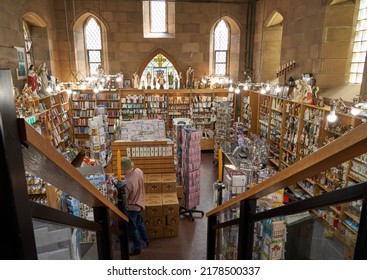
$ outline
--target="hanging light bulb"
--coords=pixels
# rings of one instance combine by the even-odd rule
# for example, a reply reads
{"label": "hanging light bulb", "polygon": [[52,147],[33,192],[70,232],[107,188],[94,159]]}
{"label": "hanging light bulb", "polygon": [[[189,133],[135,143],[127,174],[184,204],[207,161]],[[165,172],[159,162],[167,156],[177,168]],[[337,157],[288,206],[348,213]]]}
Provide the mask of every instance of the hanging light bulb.
{"label": "hanging light bulb", "polygon": [[280,93],[281,91],[281,89],[278,83],[275,90],[277,92],[275,93]]}
{"label": "hanging light bulb", "polygon": [[266,90],[264,86],[262,84],[260,92],[262,94],[266,94]]}
{"label": "hanging light bulb", "polygon": [[69,96],[71,95],[72,91],[70,87],[70,85],[66,91]]}
{"label": "hanging light bulb", "polygon": [[50,84],[51,83],[49,83],[46,90],[49,94],[50,93],[52,92],[52,88]]}
{"label": "hanging light bulb", "polygon": [[228,92],[233,92],[234,90],[234,88],[232,84],[230,84],[230,86],[228,90],[230,91]]}
{"label": "hanging light bulb", "polygon": [[122,80],[121,75],[118,75],[116,79],[117,82],[121,82]]}
{"label": "hanging light bulb", "polygon": [[330,105],[330,112],[327,117],[327,121],[333,123],[331,122],[335,122],[337,119],[337,117],[335,113],[335,101],[332,101]]}
{"label": "hanging light bulb", "polygon": [[93,89],[93,92],[96,93],[100,92],[99,91],[97,84],[96,83]]}
{"label": "hanging light bulb", "polygon": [[270,82],[268,81],[267,80],[265,88],[266,92],[269,92],[270,90]]}
{"label": "hanging light bulb", "polygon": [[245,83],[244,88],[244,90],[247,90],[245,91],[249,90],[249,86],[248,83]]}
{"label": "hanging light bulb", "polygon": [[234,92],[237,94],[241,93],[240,92],[240,90],[239,86],[237,86]]}

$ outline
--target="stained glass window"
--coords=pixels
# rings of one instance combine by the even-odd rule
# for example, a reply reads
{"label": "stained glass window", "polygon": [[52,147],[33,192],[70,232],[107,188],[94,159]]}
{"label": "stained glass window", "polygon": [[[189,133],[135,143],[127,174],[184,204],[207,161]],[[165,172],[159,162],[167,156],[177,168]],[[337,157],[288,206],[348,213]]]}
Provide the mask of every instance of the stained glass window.
{"label": "stained glass window", "polygon": [[349,81],[350,83],[361,84],[363,76],[365,59],[366,58],[367,42],[367,0],[361,0],[359,9],[357,26],[356,27],[356,32],[354,40],[353,48],[352,61],[350,69]]}
{"label": "stained glass window", "polygon": [[85,44],[86,46],[88,63],[90,75],[94,75],[97,74],[98,65],[102,64],[102,45],[101,30],[100,26],[96,20],[92,17],[87,20],[85,27]]}

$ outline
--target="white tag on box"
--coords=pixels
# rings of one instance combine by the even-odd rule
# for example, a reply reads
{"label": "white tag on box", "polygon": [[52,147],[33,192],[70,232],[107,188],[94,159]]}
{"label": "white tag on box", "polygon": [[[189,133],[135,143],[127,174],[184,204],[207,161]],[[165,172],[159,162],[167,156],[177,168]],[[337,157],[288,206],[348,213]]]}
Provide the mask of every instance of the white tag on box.
{"label": "white tag on box", "polygon": [[166,147],[162,147],[162,156],[165,157],[166,155]]}
{"label": "white tag on box", "polygon": [[147,157],[150,157],[151,156],[150,151],[150,147],[147,147]]}
{"label": "white tag on box", "polygon": [[147,157],[147,148],[145,147],[143,147],[143,156],[146,157]]}
{"label": "white tag on box", "polygon": [[154,156],[157,157],[159,156],[159,151],[158,147],[154,147]]}
{"label": "white tag on box", "polygon": [[136,147],[135,149],[135,153],[136,157],[140,157],[140,152],[139,147]]}
{"label": "white tag on box", "polygon": [[134,146],[132,149],[131,147],[132,151],[132,157],[136,157],[136,151]]}
{"label": "white tag on box", "polygon": [[172,146],[168,146],[167,149],[167,156],[172,156]]}
{"label": "white tag on box", "polygon": [[144,157],[144,148],[142,147],[138,148],[140,149],[140,157]]}
{"label": "white tag on box", "polygon": [[159,154],[158,152],[158,156],[162,156],[163,154],[163,150],[162,146],[159,146],[158,148]]}
{"label": "white tag on box", "polygon": [[151,157],[154,157],[154,147],[150,147],[150,153]]}
{"label": "white tag on box", "polygon": [[127,156],[128,157],[130,158],[131,156],[131,151],[130,147],[128,147],[126,148]]}

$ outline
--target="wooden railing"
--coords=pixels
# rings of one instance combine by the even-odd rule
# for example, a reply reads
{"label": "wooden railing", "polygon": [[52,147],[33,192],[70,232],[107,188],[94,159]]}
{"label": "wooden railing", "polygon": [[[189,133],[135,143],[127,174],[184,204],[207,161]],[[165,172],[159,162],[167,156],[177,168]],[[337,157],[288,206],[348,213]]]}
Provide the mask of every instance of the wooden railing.
{"label": "wooden railing", "polygon": [[[363,123],[349,132],[313,153],[276,174],[267,180],[213,209],[206,214],[208,218],[208,232],[207,259],[214,259],[214,249],[216,240],[215,230],[226,225],[220,225],[217,219],[217,215],[240,204],[240,218],[235,221],[227,222],[227,225],[236,224],[240,226],[238,253],[238,258],[251,258],[253,226],[255,212],[256,200],[281,189],[285,188],[302,180],[337,165],[352,159],[357,156],[367,152],[367,123]],[[362,240],[362,236],[366,236],[367,229],[363,224],[362,212],[357,241]],[[354,257],[359,258],[367,258],[367,249],[365,244],[359,244],[359,253],[365,249],[366,252]],[[344,190],[344,192],[339,192],[339,197],[330,198],[333,203],[344,201],[343,197],[348,190]],[[277,211],[269,210],[274,212],[274,217],[279,214],[288,215],[295,212],[292,210],[287,212],[286,206],[283,206],[284,211]],[[362,187],[358,193],[353,196],[354,199],[360,198],[364,198],[366,187]],[[321,201],[320,204],[314,204],[313,206],[322,205]],[[366,209],[366,200],[363,205]],[[303,206],[303,210],[307,208]],[[324,197],[324,194],[319,197]],[[347,189],[353,189],[353,187]]]}
{"label": "wooden railing", "polygon": [[[38,259],[38,254],[33,222],[40,219],[41,223],[59,225],[63,228],[77,228],[96,233],[97,256],[92,256],[101,259],[129,259],[127,229],[128,217],[106,198],[45,139],[30,125],[23,119],[17,119],[14,105],[11,73],[10,69],[0,69],[0,159],[1,165],[0,214],[4,227],[4,237],[0,242],[3,249],[0,254],[0,259]],[[94,221],[92,221],[49,207],[30,201],[28,196],[25,170],[53,185],[68,195],[93,208]],[[119,244],[120,249],[116,251],[116,244]]]}

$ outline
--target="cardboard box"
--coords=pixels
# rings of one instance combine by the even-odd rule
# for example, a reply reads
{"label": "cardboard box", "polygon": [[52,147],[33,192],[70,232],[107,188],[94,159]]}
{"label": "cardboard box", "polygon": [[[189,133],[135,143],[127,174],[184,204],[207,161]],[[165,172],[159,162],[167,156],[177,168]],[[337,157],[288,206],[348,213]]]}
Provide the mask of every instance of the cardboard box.
{"label": "cardboard box", "polygon": [[175,215],[179,215],[179,205],[177,195],[176,193],[168,193],[166,194],[162,194],[163,216],[164,215],[171,215],[171,216]]}
{"label": "cardboard box", "polygon": [[163,226],[165,223],[165,218],[163,217],[153,217],[153,225],[154,227],[159,226]]}
{"label": "cardboard box", "polygon": [[153,225],[154,221],[154,217],[145,217],[143,220],[143,222],[146,228],[149,229],[147,228],[151,228],[155,225]]}
{"label": "cardboard box", "polygon": [[162,187],[161,183],[155,183],[147,182],[144,184],[145,188],[145,192],[148,193],[161,193],[162,191]]}
{"label": "cardboard box", "polygon": [[168,174],[163,174],[161,175],[162,187],[162,192],[176,192],[176,174],[174,173],[166,173]]}
{"label": "cardboard box", "polygon": [[147,182],[152,183],[160,183],[162,182],[162,178],[161,174],[147,174]]}
{"label": "cardboard box", "polygon": [[165,237],[169,237],[178,236],[179,232],[179,230],[178,226],[168,226],[163,228],[163,236]]}
{"label": "cardboard box", "polygon": [[169,215],[165,216],[166,218],[166,225],[168,226],[179,225],[179,215]]}
{"label": "cardboard box", "polygon": [[154,227],[147,229],[148,236],[151,238],[160,238],[164,236],[163,233],[163,227]]}
{"label": "cardboard box", "polygon": [[146,195],[145,202],[146,206],[145,211],[146,209],[146,216],[149,217],[161,217],[163,212],[162,205],[162,198],[161,196],[157,194],[157,197],[152,197],[147,194]]}

